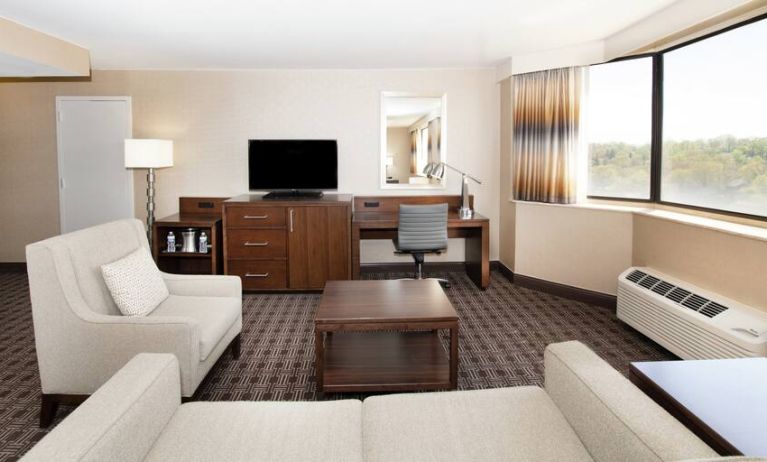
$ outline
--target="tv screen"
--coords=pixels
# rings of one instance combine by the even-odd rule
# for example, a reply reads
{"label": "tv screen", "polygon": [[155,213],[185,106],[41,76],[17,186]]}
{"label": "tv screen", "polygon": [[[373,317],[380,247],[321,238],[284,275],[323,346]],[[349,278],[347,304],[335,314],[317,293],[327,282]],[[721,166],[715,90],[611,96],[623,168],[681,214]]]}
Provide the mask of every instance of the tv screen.
{"label": "tv screen", "polygon": [[249,189],[257,191],[306,190],[335,190],[338,186],[338,179],[337,140],[249,140]]}

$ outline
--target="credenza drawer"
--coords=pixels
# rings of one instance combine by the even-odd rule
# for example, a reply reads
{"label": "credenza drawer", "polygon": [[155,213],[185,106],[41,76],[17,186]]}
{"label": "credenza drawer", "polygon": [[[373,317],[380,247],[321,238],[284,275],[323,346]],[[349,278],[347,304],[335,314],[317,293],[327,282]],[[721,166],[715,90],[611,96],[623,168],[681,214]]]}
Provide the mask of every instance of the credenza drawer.
{"label": "credenza drawer", "polygon": [[287,257],[285,229],[230,229],[227,234],[227,258],[282,258]]}
{"label": "credenza drawer", "polygon": [[284,207],[230,207],[225,207],[226,221],[226,227],[245,227],[252,228],[267,227],[284,226],[286,220]]}
{"label": "credenza drawer", "polygon": [[287,285],[287,267],[285,261],[258,261],[238,260],[228,262],[228,274],[241,276],[243,290],[284,289]]}

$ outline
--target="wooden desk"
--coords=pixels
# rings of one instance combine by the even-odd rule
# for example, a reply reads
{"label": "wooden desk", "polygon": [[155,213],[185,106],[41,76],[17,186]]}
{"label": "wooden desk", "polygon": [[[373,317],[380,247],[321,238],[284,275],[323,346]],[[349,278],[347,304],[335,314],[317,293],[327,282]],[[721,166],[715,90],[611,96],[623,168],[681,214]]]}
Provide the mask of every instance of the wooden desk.
{"label": "wooden desk", "polygon": [[767,396],[764,392],[764,387],[767,382],[767,358],[682,361],[636,362],[630,364],[630,380],[721,455],[739,455],[767,457],[767,433],[764,428],[764,417],[767,413]]}
{"label": "wooden desk", "polygon": [[465,256],[466,272],[475,284],[482,289],[486,289],[490,282],[489,247],[489,219],[477,213],[472,219],[459,219],[458,210],[461,200],[460,196],[434,195],[436,196],[362,196],[354,198],[354,210],[352,222],[352,279],[359,279],[360,269],[360,239],[393,239],[397,236],[399,204],[431,204],[447,202],[449,206],[448,223],[448,238],[465,238]]}

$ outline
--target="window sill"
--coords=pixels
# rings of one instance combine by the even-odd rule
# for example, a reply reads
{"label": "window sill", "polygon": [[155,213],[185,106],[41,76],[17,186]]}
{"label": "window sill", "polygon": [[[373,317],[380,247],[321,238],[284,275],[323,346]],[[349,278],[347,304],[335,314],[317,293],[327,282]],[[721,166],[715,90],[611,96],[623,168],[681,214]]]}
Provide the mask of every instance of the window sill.
{"label": "window sill", "polygon": [[[609,202],[605,203],[593,200],[572,204],[553,204],[537,202],[531,202],[511,199],[510,202],[517,204],[531,205],[547,207],[558,207],[570,209],[575,209],[626,213],[630,213],[683,224],[721,232],[733,235],[767,242],[767,227],[736,222],[693,214],[685,209],[676,209],[666,206],[658,207],[653,204],[618,205]],[[677,210],[686,210],[683,213]]]}

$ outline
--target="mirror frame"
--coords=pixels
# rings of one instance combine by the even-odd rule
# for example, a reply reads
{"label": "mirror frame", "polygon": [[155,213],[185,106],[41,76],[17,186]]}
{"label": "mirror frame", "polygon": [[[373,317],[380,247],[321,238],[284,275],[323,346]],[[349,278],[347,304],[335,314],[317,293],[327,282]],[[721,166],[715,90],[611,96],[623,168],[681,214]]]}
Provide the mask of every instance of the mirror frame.
{"label": "mirror frame", "polygon": [[404,97],[437,98],[441,98],[440,132],[441,162],[447,162],[447,93],[428,93],[406,92],[382,91],[380,98],[380,135],[379,168],[380,189],[401,190],[442,190],[446,189],[447,184],[447,174],[438,185],[429,184],[423,185],[399,184],[391,184],[386,182],[387,137],[387,118],[385,101],[387,97]]}

